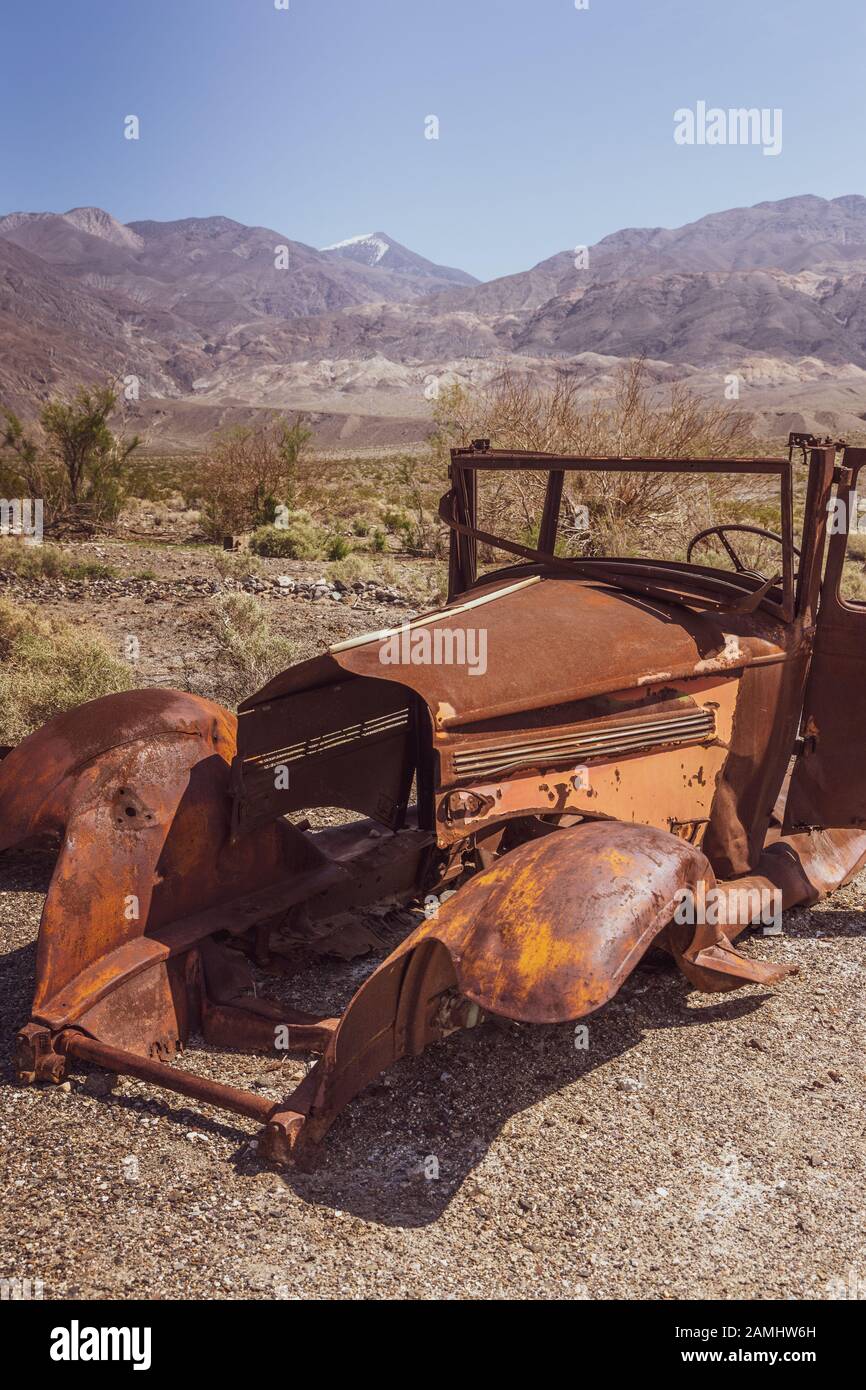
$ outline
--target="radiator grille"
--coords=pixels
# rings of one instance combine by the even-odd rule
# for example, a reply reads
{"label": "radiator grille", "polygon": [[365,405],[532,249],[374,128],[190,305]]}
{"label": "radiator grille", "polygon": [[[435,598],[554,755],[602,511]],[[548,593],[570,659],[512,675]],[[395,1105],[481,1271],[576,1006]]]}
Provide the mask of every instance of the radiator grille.
{"label": "radiator grille", "polygon": [[702,741],[715,736],[715,716],[712,710],[696,709],[673,715],[642,720],[603,729],[570,732],[560,735],[546,736],[517,744],[467,749],[456,752],[453,757],[454,774],[458,777],[489,777],[529,765],[547,765],[574,760],[582,762],[592,758],[611,758],[630,752],[684,742]]}
{"label": "radiator grille", "polygon": [[334,730],[316,734],[304,740],[246,758],[245,765],[266,769],[298,762],[309,758],[347,751],[353,746],[371,739],[393,733],[406,727],[409,721],[409,711],[408,707]]}

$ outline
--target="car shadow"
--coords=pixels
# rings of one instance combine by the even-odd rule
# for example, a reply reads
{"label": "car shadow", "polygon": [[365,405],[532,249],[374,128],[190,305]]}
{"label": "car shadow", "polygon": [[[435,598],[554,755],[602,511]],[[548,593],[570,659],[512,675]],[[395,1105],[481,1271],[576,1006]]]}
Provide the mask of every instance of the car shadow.
{"label": "car shadow", "polygon": [[[769,997],[768,993],[727,996],[720,1002],[693,1009],[687,1001],[696,993],[682,977],[667,978],[659,991],[645,971],[637,971],[612,1002],[582,1022],[588,1029],[588,1047],[577,1046],[576,1025],[486,1025],[470,1033],[460,1033],[417,1057],[403,1059],[356,1098],[340,1116],[318,1150],[312,1171],[274,1169],[283,1184],[304,1200],[386,1226],[419,1227],[435,1222],[472,1175],[508,1123],[547,1097],[571,1089],[573,1141],[578,1144],[592,1122],[588,1101],[585,1113],[577,1083],[635,1050],[651,1029],[698,1028],[753,1015]],[[665,1098],[646,1092],[635,1078],[623,1078],[618,1067],[611,1086],[623,1087],[622,1103],[636,1105],[635,1116],[652,1123]],[[252,1173],[266,1167],[247,1151],[237,1156],[238,1169]]]}
{"label": "car shadow", "polygon": [[[461,1032],[416,1057],[403,1058],[350,1103],[319,1147],[312,1170],[279,1169],[258,1159],[250,1134],[229,1117],[212,1118],[189,1108],[180,1098],[153,1088],[145,1100],[99,1089],[99,1083],[85,1083],[101,1105],[131,1112],[146,1108],[176,1126],[221,1136],[236,1145],[230,1161],[242,1177],[273,1171],[274,1185],[307,1201],[386,1226],[417,1227],[433,1223],[468,1182],[492,1145],[512,1121],[550,1095],[569,1091],[566,1122],[574,1131],[564,1142],[578,1144],[593,1120],[581,1097],[580,1081],[631,1054],[653,1029],[701,1028],[754,1015],[769,996],[766,992],[735,993],[693,1008],[697,994],[666,957],[651,952],[611,1002],[579,1024],[525,1026],[490,1022],[470,1032]],[[27,1020],[35,965],[36,944],[32,940],[0,957],[0,1028],[7,1038]],[[851,934],[866,924],[866,914],[821,907],[786,913],[786,928],[792,938]],[[1,857],[0,889],[40,894],[47,888],[54,862],[49,854],[15,851]],[[656,1106],[663,1113],[664,1097],[652,1094],[616,1067],[610,1085],[622,1090],[623,1104],[634,1104],[636,1122],[654,1123]],[[3,1048],[0,1075],[4,1084],[15,1085],[12,1048]],[[474,1198],[483,1214],[484,1197]]]}
{"label": "car shadow", "polygon": [[826,899],[810,907],[800,906],[792,909],[784,914],[784,935],[793,940],[800,939],[840,938],[860,935],[866,932],[866,910],[841,906]]}

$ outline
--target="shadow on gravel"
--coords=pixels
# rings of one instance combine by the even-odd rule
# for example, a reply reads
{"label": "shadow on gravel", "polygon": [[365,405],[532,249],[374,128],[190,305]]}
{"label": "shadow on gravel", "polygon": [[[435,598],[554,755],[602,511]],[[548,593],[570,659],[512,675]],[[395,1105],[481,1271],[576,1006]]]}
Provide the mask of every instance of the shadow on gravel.
{"label": "shadow on gravel", "polygon": [[858,936],[866,932],[866,912],[857,908],[845,907],[827,902],[822,902],[809,909],[799,908],[786,915],[784,921],[784,934],[792,939],[822,939]]}
{"label": "shadow on gravel", "polygon": [[[282,1170],[279,1178],[304,1201],[333,1208],[385,1226],[418,1227],[435,1222],[470,1177],[508,1121],[547,1096],[564,1090],[609,1062],[628,1054],[652,1028],[692,1028],[743,1018],[760,1010],[768,995],[730,998],[696,1010],[685,1005],[691,989],[680,977],[661,980],[642,973],[632,977],[615,1001],[586,1021],[591,1031],[588,1051],[575,1047],[575,1025],[482,1027],[473,1034],[461,1034],[415,1058],[405,1059],[358,1097],[338,1119],[322,1145],[314,1171]],[[592,1115],[576,1086],[568,1098],[574,1145],[592,1128]],[[654,1122],[656,1109],[663,1116],[664,1095],[636,1089],[635,1123]],[[235,1160],[240,1173],[260,1172],[262,1166],[243,1153]],[[562,1124],[545,1129],[552,1144],[563,1145]],[[425,1175],[434,1159],[439,1178],[430,1181]],[[480,1195],[475,1206],[483,1220],[485,1199]],[[622,1103],[631,1103],[632,1095],[622,1093]],[[520,1134],[506,1141],[521,1144]]]}
{"label": "shadow on gravel", "polygon": [[[571,1131],[568,1141],[580,1147],[594,1120],[577,1083],[611,1061],[626,1057],[651,1029],[700,1028],[759,1012],[767,994],[730,995],[695,1009],[687,1002],[695,993],[673,966],[652,956],[643,963],[608,1005],[582,1022],[589,1030],[588,1047],[582,1047],[574,1024],[530,1026],[489,1024],[399,1063],[352,1102],[325,1139],[312,1172],[273,1169],[275,1193],[282,1186],[306,1202],[343,1211],[384,1226],[421,1227],[436,1221],[464,1185],[509,1121],[548,1096],[570,1090],[561,1113],[567,1117],[535,1132],[562,1147],[564,1127]],[[199,1130],[239,1143],[231,1162],[242,1178],[268,1171],[249,1146],[249,1135],[231,1121],[205,1117],[154,1088],[146,1101],[113,1093],[96,1072],[86,1086],[103,1106],[159,1114],[182,1130]],[[36,945],[31,941],[0,958],[0,1029],[7,1040],[28,1015]],[[0,865],[0,891],[45,892],[53,860],[43,854],[8,854]],[[665,1097],[616,1071],[609,1084],[633,1110],[636,1125],[663,1120]],[[829,934],[833,913],[821,913],[821,922],[809,928],[810,913],[796,924],[796,935]],[[5,1082],[12,1083],[11,1046],[4,1048],[0,1074]],[[471,1192],[479,1219],[484,1219],[484,1194]],[[524,1135],[507,1133],[505,1143],[521,1145]]]}
{"label": "shadow on gravel", "polygon": [[[58,852],[54,847],[24,850],[16,849],[0,854],[0,893],[14,893],[18,892],[47,894]],[[33,929],[38,925],[38,917]]]}

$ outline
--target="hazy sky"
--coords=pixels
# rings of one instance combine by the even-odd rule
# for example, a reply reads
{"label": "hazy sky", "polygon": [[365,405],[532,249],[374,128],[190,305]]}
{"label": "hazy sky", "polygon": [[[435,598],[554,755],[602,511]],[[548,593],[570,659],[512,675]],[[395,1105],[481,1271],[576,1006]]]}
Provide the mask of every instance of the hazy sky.
{"label": "hazy sky", "polygon": [[[123,220],[223,214],[319,247],[363,231],[384,230],[420,253],[486,278],[526,268],[546,256],[628,225],[678,225],[711,211],[808,192],[828,197],[865,191],[866,117],[862,94],[866,64],[866,13],[861,0],[589,0],[589,10],[576,10],[575,0],[288,0],[289,9],[275,9],[275,0],[4,0],[0,33],[4,72],[0,84],[0,212],[100,205]],[[680,146],[674,142],[674,111],[701,102],[720,107],[782,108],[783,144],[776,158],[753,146]],[[124,117],[140,118],[140,140],[124,139]],[[439,118],[439,140],[425,139],[425,117]]]}

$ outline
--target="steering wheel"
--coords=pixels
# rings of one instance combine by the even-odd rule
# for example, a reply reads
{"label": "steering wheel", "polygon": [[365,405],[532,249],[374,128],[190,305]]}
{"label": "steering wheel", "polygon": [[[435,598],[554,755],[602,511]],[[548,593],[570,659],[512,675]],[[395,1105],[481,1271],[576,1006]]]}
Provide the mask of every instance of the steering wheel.
{"label": "steering wheel", "polygon": [[[697,545],[705,541],[711,536],[717,536],[730,558],[737,573],[752,577],[764,582],[768,582],[768,577],[746,567],[734,547],[727,539],[727,533],[732,532],[745,533],[765,538],[783,546],[785,541],[782,536],[767,529],[749,525],[731,524],[710,527],[696,534],[689,542],[687,552],[687,562],[691,561],[693,551]],[[798,559],[800,555],[799,548],[793,545],[793,553]]]}

